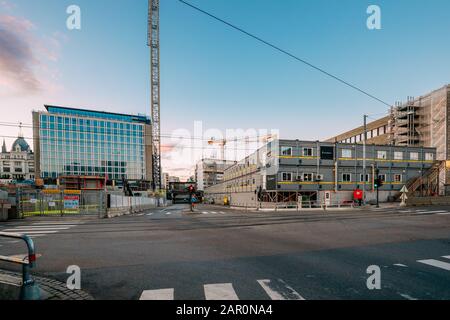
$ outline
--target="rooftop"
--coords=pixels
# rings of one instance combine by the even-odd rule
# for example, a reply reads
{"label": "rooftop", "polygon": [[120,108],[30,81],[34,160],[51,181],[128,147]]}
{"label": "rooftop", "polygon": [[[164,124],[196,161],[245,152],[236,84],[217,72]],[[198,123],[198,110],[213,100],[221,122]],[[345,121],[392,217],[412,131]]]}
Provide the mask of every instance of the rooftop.
{"label": "rooftop", "polygon": [[68,115],[89,117],[114,120],[118,121],[131,122],[136,122],[140,123],[151,124],[151,120],[150,117],[143,115],[135,115],[115,113],[100,111],[84,109],[66,107],[49,105],[45,105],[46,110],[50,113],[55,114],[61,114]]}

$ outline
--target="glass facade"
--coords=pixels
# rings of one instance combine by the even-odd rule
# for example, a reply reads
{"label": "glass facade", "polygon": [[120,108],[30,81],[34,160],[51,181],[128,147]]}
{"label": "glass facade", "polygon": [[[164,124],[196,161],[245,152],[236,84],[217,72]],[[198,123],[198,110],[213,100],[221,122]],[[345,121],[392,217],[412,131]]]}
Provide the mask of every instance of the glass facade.
{"label": "glass facade", "polygon": [[110,180],[121,180],[123,175],[130,180],[146,180],[145,126],[150,124],[149,118],[142,116],[132,116],[84,110],[51,107],[47,107],[48,113],[39,113],[40,166],[41,178],[56,178],[62,175],[69,175],[106,176]]}

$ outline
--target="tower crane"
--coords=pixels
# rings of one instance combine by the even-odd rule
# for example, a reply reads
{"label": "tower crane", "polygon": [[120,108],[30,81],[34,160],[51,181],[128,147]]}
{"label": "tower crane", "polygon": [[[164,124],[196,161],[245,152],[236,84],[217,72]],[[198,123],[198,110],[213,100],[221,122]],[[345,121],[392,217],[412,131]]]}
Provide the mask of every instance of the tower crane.
{"label": "tower crane", "polygon": [[162,182],[161,157],[161,143],[160,110],[160,29],[159,12],[160,4],[160,0],[148,0],[148,40],[147,44],[150,48],[150,63],[151,85],[151,104],[152,126],[152,183],[154,191],[161,189]]}

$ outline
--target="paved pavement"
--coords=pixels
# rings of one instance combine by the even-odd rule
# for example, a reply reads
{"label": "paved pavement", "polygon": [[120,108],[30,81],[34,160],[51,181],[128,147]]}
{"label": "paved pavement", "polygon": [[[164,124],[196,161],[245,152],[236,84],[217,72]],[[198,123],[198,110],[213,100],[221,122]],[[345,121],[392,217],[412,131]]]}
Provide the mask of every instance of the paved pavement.
{"label": "paved pavement", "polygon": [[[198,206],[192,214],[185,205],[176,205],[167,208],[151,210],[146,213],[107,220],[77,219],[28,220],[0,225],[0,230],[53,231],[35,239],[38,252],[43,255],[38,262],[37,274],[65,282],[68,276],[65,271],[69,265],[79,265],[82,271],[82,288],[97,299],[186,299],[190,300],[241,299],[272,300],[336,299],[450,299],[450,207],[405,208],[401,209],[387,208],[378,210],[280,212],[244,212],[213,206]],[[367,289],[368,266],[378,265],[381,270],[381,290]],[[0,247],[0,254],[21,254],[19,242]],[[54,229],[62,225],[64,229]]]}

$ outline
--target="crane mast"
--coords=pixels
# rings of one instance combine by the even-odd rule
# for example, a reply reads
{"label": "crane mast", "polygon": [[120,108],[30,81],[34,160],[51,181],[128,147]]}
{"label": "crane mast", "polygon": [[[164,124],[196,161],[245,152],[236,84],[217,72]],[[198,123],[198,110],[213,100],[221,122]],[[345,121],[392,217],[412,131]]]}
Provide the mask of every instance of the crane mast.
{"label": "crane mast", "polygon": [[160,0],[148,0],[148,41],[147,45],[150,47],[151,89],[151,104],[152,126],[152,162],[153,190],[160,190],[162,184],[161,161],[161,140],[160,117],[160,38],[160,31],[159,10]]}

